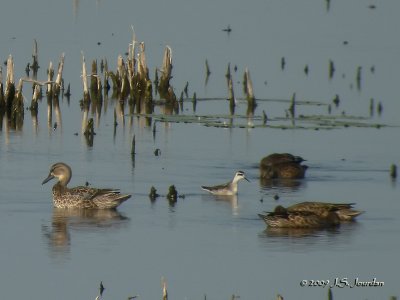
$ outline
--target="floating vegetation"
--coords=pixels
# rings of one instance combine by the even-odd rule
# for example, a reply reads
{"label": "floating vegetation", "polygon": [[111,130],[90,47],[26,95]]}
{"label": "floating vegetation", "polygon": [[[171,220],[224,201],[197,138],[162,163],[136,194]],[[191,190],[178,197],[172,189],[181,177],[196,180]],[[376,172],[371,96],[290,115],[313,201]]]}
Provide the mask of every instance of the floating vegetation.
{"label": "floating vegetation", "polygon": [[337,93],[332,101],[335,105],[335,106],[337,109],[340,103],[340,99],[338,94]]}
{"label": "floating vegetation", "polygon": [[168,202],[169,200],[170,204],[172,204],[176,203],[178,197],[178,193],[174,185],[171,185],[169,188],[167,196]]}
{"label": "floating vegetation", "polygon": [[155,148],[154,155],[156,156],[160,156],[161,155],[161,151],[158,147],[156,150]]}
{"label": "floating vegetation", "polygon": [[149,197],[152,203],[153,202],[154,202],[159,195],[157,192],[156,188],[153,185],[150,190]]}
{"label": "floating vegetation", "polygon": [[249,115],[232,114],[226,115],[222,114],[208,115],[186,114],[173,115],[157,114],[132,114],[136,116],[151,118],[158,122],[177,123],[191,123],[200,124],[208,127],[225,128],[260,128],[283,129],[336,129],[352,127],[367,128],[377,128],[388,127],[389,125],[377,123],[373,123],[369,117],[346,115],[347,114],[333,115],[300,115],[294,118],[289,116],[281,117],[268,118],[268,123],[266,122],[267,117],[264,111],[261,115],[256,115],[252,116],[252,123],[248,122]]}

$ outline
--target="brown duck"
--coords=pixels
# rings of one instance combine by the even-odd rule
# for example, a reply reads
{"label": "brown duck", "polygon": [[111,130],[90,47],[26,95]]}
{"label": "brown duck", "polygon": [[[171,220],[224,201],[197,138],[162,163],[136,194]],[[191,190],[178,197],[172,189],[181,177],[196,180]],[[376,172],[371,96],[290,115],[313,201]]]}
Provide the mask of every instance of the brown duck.
{"label": "brown duck", "polygon": [[302,157],[293,155],[288,153],[273,153],[263,158],[260,162],[260,175],[261,179],[299,179],[304,178],[308,166],[300,164],[305,160]]}
{"label": "brown duck", "polygon": [[132,196],[128,194],[120,194],[119,190],[115,189],[101,189],[84,186],[80,186],[72,188],[67,187],[72,175],[71,168],[66,164],[62,162],[52,164],[48,177],[41,183],[44,184],[54,178],[59,179],[52,189],[53,199],[53,203],[56,208],[73,208],[96,209],[111,209],[115,208]]}

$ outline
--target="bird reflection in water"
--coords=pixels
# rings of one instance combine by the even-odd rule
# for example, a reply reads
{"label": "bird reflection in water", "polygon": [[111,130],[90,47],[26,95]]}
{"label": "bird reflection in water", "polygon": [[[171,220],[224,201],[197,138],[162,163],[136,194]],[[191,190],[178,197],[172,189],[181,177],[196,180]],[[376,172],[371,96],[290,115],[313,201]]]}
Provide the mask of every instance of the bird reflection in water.
{"label": "bird reflection in water", "polygon": [[202,195],[202,199],[205,200],[211,200],[209,199],[215,200],[220,203],[226,203],[230,205],[232,209],[232,214],[235,215],[235,216],[239,214],[238,197],[238,195],[220,195],[204,194],[206,195]]}
{"label": "bird reflection in water", "polygon": [[284,237],[297,238],[310,237],[319,235],[323,233],[333,233],[331,234],[339,233],[338,229],[334,227],[330,228],[283,228],[269,227],[265,229],[264,234],[269,237]]}
{"label": "bird reflection in water", "polygon": [[307,182],[303,179],[272,179],[264,178],[260,177],[260,186],[263,188],[271,188],[275,187],[282,188],[288,188],[292,190],[296,190],[303,187],[306,183]]}
{"label": "bird reflection in water", "polygon": [[82,231],[86,232],[114,230],[124,227],[128,224],[129,219],[116,210],[114,209],[66,209],[54,208],[51,224],[50,226],[44,225],[42,229],[44,236],[48,243],[49,248],[52,254],[66,254],[70,252],[71,238],[71,230],[77,234]]}
{"label": "bird reflection in water", "polygon": [[343,245],[347,245],[353,241],[355,235],[360,228],[360,224],[355,221],[342,224],[338,227],[326,228],[275,228],[269,227],[258,234],[259,240],[268,251],[291,252],[306,252],[324,249],[342,249]]}

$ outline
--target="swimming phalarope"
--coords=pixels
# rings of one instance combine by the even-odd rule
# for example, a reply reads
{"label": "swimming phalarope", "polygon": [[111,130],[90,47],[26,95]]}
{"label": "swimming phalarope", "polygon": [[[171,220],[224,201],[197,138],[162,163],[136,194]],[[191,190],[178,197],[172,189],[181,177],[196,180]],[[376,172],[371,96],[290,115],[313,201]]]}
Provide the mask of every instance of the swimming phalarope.
{"label": "swimming phalarope", "polygon": [[213,186],[201,186],[202,189],[207,191],[215,195],[228,195],[226,196],[236,195],[238,192],[238,182],[242,179],[249,181],[245,176],[244,172],[242,171],[237,171],[232,181],[228,182],[224,184]]}

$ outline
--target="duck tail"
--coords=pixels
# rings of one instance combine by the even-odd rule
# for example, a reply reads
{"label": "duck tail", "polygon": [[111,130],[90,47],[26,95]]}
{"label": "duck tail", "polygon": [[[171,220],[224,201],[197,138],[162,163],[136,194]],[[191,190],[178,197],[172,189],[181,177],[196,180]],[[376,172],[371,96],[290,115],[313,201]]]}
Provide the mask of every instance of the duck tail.
{"label": "duck tail", "polygon": [[360,211],[352,209],[341,209],[337,211],[336,212],[338,216],[339,216],[340,220],[345,221],[353,221],[355,217],[359,216],[360,214],[364,213],[364,211]]}

